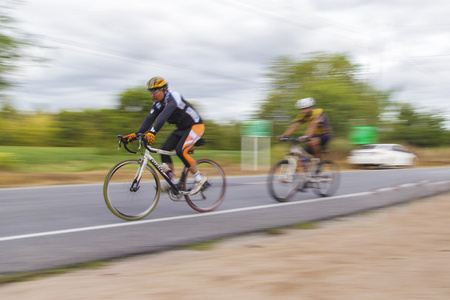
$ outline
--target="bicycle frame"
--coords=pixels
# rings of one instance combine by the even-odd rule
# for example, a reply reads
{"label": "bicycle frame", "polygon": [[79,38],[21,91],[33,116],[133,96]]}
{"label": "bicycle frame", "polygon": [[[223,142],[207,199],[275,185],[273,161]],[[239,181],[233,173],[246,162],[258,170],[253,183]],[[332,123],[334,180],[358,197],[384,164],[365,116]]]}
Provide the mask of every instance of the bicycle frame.
{"label": "bicycle frame", "polygon": [[[295,168],[292,173],[295,173],[296,169],[297,169],[299,164],[301,165],[309,179],[311,176],[312,178],[313,172],[314,174],[313,165],[317,165],[319,161],[319,159],[314,157],[310,154],[302,147],[299,145],[294,145],[290,147],[290,151],[287,158],[289,162],[289,165],[295,166]],[[288,139],[294,142],[298,141],[295,139]],[[289,156],[296,156],[297,158],[296,160]],[[307,162],[312,162],[315,164],[307,164]]]}
{"label": "bicycle frame", "polygon": [[[179,189],[162,169],[155,159],[151,156],[150,152],[160,154],[172,156],[176,156],[175,152],[168,151],[154,148],[150,148],[150,150],[146,149],[144,153],[144,160],[142,165],[144,166],[146,165],[146,161],[151,163],[154,167],[168,183],[172,189],[174,191],[182,195],[188,194],[188,192],[180,191]],[[186,173],[186,166],[184,166],[181,174],[180,181],[182,182]]]}
{"label": "bicycle frame", "polygon": [[[186,195],[188,194],[188,192],[182,191],[177,187],[163,170],[156,160],[152,157],[151,153],[166,155],[171,156],[176,156],[175,152],[149,147],[145,142],[144,145],[144,150],[145,151],[141,152],[139,160],[141,161],[140,167],[139,167],[129,191],[137,191],[139,188],[139,183],[142,177],[145,167],[149,162],[167,182],[175,193],[175,194]],[[184,166],[180,178],[180,182],[182,182],[186,173],[186,166]],[[142,149],[142,139],[138,139],[139,143],[138,151]],[[124,146],[128,152],[135,153],[137,151],[130,150],[124,142]],[[119,149],[122,142],[119,138]]]}

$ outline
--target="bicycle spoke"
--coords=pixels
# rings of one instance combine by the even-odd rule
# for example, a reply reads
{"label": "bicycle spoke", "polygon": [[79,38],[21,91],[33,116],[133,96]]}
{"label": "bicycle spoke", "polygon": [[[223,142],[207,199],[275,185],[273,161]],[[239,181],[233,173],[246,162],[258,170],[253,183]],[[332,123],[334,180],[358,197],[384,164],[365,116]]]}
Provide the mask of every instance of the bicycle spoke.
{"label": "bicycle spoke", "polygon": [[319,172],[315,174],[315,181],[313,182],[314,186],[314,191],[319,195],[323,197],[330,196],[334,194],[338,188],[340,183],[340,175],[338,166],[334,163],[326,160],[321,162],[318,170]]}
{"label": "bicycle spoke", "polygon": [[[219,207],[225,197],[226,187],[226,181],[224,173],[220,166],[212,160],[202,159],[196,162],[198,168],[200,172],[207,180],[201,189],[200,192],[194,195],[186,195],[185,198],[188,204],[195,210],[201,212],[206,212],[211,211]],[[194,184],[194,180],[191,171],[187,172],[183,186],[186,191],[190,190]]]}
{"label": "bicycle spoke", "polygon": [[304,176],[300,173],[298,173],[289,166],[288,160],[283,160],[274,165],[269,174],[268,182],[268,186],[269,192],[277,201],[282,202],[290,200],[293,197],[297,190],[302,190],[304,186]]}
{"label": "bicycle spoke", "polygon": [[140,174],[139,169],[141,166],[141,162],[136,160],[128,160],[118,164],[112,168],[105,179],[104,188],[104,195],[105,201],[110,210],[117,216],[126,220],[136,220],[141,219],[150,214],[156,206],[158,202],[160,194],[159,189],[160,184],[156,174],[149,166],[145,166],[140,179],[136,180],[136,174]]}

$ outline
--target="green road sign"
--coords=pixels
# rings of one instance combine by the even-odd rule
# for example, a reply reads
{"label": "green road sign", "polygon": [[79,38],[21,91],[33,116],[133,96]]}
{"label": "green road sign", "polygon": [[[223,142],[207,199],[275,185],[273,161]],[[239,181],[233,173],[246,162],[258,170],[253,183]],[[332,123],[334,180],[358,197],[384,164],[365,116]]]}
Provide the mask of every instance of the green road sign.
{"label": "green road sign", "polygon": [[260,120],[254,119],[256,120],[250,120],[244,121],[242,125],[241,134],[242,136],[253,137],[270,137],[272,134],[272,122],[270,121],[264,120]]}
{"label": "green road sign", "polygon": [[377,127],[373,126],[355,126],[351,128],[350,135],[350,143],[355,144],[363,145],[364,144],[370,144],[377,143],[378,141],[378,131]]}

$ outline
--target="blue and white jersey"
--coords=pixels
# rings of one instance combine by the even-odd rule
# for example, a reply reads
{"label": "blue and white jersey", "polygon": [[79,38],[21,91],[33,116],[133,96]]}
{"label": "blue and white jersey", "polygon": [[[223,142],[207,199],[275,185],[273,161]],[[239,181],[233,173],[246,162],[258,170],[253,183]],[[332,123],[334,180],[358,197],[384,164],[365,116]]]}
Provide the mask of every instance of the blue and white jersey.
{"label": "blue and white jersey", "polygon": [[167,92],[163,101],[154,103],[149,113],[142,123],[137,133],[143,133],[150,129],[153,134],[156,134],[166,122],[176,125],[177,129],[185,129],[190,127],[195,124],[201,124],[202,120],[196,110],[186,101],[183,98],[178,92],[167,91]]}

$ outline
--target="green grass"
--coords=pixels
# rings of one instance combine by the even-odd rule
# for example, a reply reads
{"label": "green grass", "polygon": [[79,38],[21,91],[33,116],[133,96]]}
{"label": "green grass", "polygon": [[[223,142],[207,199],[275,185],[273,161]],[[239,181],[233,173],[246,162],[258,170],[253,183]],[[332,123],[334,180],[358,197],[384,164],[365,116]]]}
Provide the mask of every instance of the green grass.
{"label": "green grass", "polygon": [[320,225],[316,222],[304,222],[302,223],[298,223],[284,228],[272,228],[265,231],[267,235],[279,235],[284,234],[286,229],[292,229],[303,230],[316,229],[320,228]]}
{"label": "green grass", "polygon": [[209,240],[197,243],[191,244],[178,248],[178,250],[186,250],[201,251],[205,251],[213,249],[217,244],[225,240],[223,239],[212,239],[214,240]]}
{"label": "green grass", "polygon": [[119,155],[102,155],[100,149],[92,148],[53,147],[31,147],[9,146],[1,146],[0,153],[8,153],[12,154],[17,162],[13,166],[15,171],[38,172],[73,172],[84,171],[107,168],[111,167],[114,163],[120,160],[133,157],[133,155],[127,155],[121,151],[117,151]]}
{"label": "green grass", "polygon": [[104,261],[94,261],[92,262],[87,262],[58,268],[46,270],[29,272],[24,272],[11,275],[3,276],[0,277],[0,285],[17,282],[29,281],[41,278],[63,274],[79,270],[92,269],[96,269],[104,267],[110,264]]}
{"label": "green grass", "polygon": [[264,232],[268,235],[281,235],[285,233],[285,228],[270,228],[272,229],[268,229]]}
{"label": "green grass", "polygon": [[[98,148],[50,147],[35,147],[13,146],[0,146],[0,170],[24,172],[76,172],[108,169],[121,160],[137,158],[139,156],[127,152],[123,149],[113,152]],[[240,151],[234,151],[196,150],[193,156],[195,159],[204,158],[212,159],[221,164],[240,164]],[[174,158],[175,165],[181,165],[181,161],[177,158]],[[155,154],[155,159],[160,160],[160,156]]]}
{"label": "green grass", "polygon": [[319,224],[316,222],[303,222],[305,223],[301,223],[295,224],[289,227],[289,228],[294,229],[309,230],[307,229],[316,229],[320,228]]}

